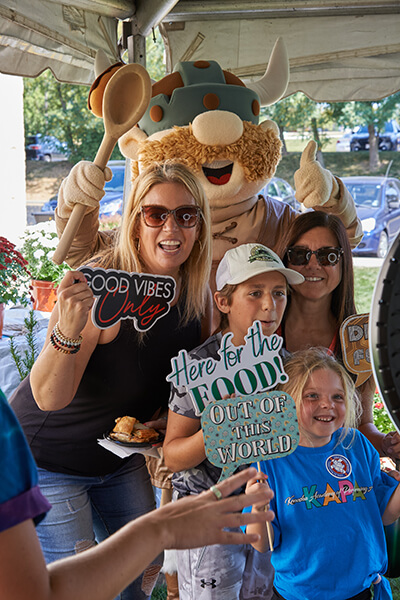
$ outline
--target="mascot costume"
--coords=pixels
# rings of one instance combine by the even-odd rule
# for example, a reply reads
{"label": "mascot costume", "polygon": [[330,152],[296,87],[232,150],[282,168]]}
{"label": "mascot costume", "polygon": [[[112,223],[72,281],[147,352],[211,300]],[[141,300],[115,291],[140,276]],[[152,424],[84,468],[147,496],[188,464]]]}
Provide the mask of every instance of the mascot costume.
{"label": "mascot costume", "polygon": [[[152,94],[147,110],[137,125],[120,138],[119,146],[123,155],[131,160],[133,179],[140,168],[168,159],[176,159],[190,167],[203,185],[211,208],[213,243],[213,270],[210,281],[211,289],[215,290],[214,272],[226,250],[243,243],[259,242],[276,251],[282,235],[297,213],[286,204],[260,195],[260,191],[273,176],[281,156],[281,145],[276,124],[269,120],[259,123],[260,106],[272,105],[284,95],[289,79],[289,64],[284,41],[279,38],[274,46],[266,72],[261,80],[246,86],[239,78],[224,70],[214,61],[181,62],[176,66],[175,71],[152,85]],[[92,163],[84,161],[74,166],[60,188],[56,219],[59,235],[63,232],[74,204],[85,204],[88,208],[67,257],[67,262],[75,268],[110,242],[112,234],[98,231],[98,209],[105,181],[109,176],[108,168],[103,172]],[[325,211],[338,216],[346,227],[351,244],[354,248],[363,236],[353,200],[343,183],[315,160],[316,143],[312,140],[303,151],[299,169],[295,174],[296,199],[306,208]],[[102,116],[102,100],[105,87],[110,78],[124,64],[118,63],[102,71],[89,92],[89,107],[96,116]],[[100,72],[104,66],[100,60],[95,69]]]}
{"label": "mascot costume", "polygon": [[[170,75],[153,84],[147,109],[138,123],[119,139],[119,146],[123,155],[131,160],[132,181],[141,168],[171,158],[188,165],[202,183],[211,208],[213,243],[213,269],[210,280],[211,291],[215,292],[215,271],[226,250],[244,243],[259,242],[276,251],[283,234],[297,214],[290,206],[258,194],[273,176],[281,156],[281,145],[277,124],[268,120],[259,123],[260,107],[276,103],[284,95],[289,79],[289,64],[284,41],[279,38],[272,52],[266,73],[259,81],[247,86],[236,76],[224,70],[214,61],[180,62]],[[98,230],[99,202],[104,195],[103,186],[110,176],[108,168],[103,171],[89,161],[76,164],[61,185],[56,213],[57,232],[62,235],[75,204],[86,204],[86,212],[67,255],[69,266],[77,267],[111,242],[114,232]],[[316,145],[312,140],[303,152],[299,169],[295,174],[296,198],[305,207],[329,212],[338,216],[345,225],[352,246],[356,246],[363,235],[352,198],[340,180],[315,161]],[[106,66],[101,58],[96,67],[97,77],[89,93],[89,109],[98,116],[102,117],[102,100],[106,85],[115,72],[124,67],[122,63]],[[263,554],[264,568],[253,564],[252,571],[267,569],[266,578],[272,578]],[[168,599],[178,598],[168,585]]]}

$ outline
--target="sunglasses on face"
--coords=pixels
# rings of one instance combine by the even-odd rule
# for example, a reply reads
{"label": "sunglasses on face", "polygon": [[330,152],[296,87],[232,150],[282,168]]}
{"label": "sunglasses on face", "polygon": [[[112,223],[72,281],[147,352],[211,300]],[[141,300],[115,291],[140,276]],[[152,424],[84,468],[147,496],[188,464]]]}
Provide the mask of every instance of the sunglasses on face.
{"label": "sunglasses on face", "polygon": [[288,262],[293,265],[298,266],[308,265],[312,255],[315,255],[320,266],[333,266],[337,264],[343,252],[343,248],[329,247],[323,247],[313,251],[308,248],[300,247],[290,247],[287,251]]}
{"label": "sunglasses on face", "polygon": [[146,205],[141,207],[141,211],[145,224],[149,227],[157,228],[158,227],[162,227],[166,222],[171,213],[174,217],[175,221],[178,226],[182,228],[192,228],[197,225],[202,215],[200,208],[194,205],[186,206],[182,206],[171,210],[159,205]]}

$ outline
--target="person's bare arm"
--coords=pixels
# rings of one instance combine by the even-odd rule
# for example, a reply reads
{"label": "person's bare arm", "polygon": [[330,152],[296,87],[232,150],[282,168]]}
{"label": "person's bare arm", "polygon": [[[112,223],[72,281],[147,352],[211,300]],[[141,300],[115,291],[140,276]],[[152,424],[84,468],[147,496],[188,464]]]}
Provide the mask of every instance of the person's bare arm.
{"label": "person's bare arm", "polygon": [[268,503],[272,493],[265,488],[255,495],[229,496],[233,491],[246,483],[255,473],[255,469],[249,469],[229,478],[217,486],[222,495],[223,500],[217,500],[213,492],[209,491],[168,504],[131,522],[95,547],[71,557],[52,563],[46,567],[33,522],[29,520],[0,533],[0,568],[1,598],[5,600],[19,600],[27,598],[31,600],[112,600],[136,578],[163,549],[200,547],[209,544],[238,544],[253,543],[258,535],[228,531],[224,528],[234,528],[251,523],[265,521],[272,518],[272,513],[241,513],[244,506],[254,503]]}
{"label": "person's bare arm", "polygon": [[395,489],[387,505],[382,517],[383,524],[384,526],[389,525],[400,517],[400,483]]}
{"label": "person's bare arm", "polygon": [[[49,321],[49,326],[45,343],[41,352],[32,369],[30,377],[32,391],[36,402],[42,410],[57,410],[65,407],[72,401],[87,364],[100,336],[100,330],[93,325],[89,316],[93,301],[93,295],[86,282],[84,275],[80,271],[75,272],[71,271],[65,275],[58,289],[58,300]],[[83,338],[80,350],[75,354],[65,354],[55,349],[50,342],[50,335],[57,320],[61,331],[65,336],[76,339],[81,334]]]}
{"label": "person's bare arm", "polygon": [[200,427],[200,419],[194,419],[180,415],[169,410],[165,440],[163,446],[165,464],[170,469],[175,472],[194,467],[203,462],[206,457],[204,444],[203,433]]}
{"label": "person's bare arm", "polygon": [[362,406],[362,413],[360,423],[358,428],[372,444],[378,452],[380,456],[388,456],[394,459],[400,459],[400,437],[398,433],[394,431],[387,434],[380,432],[373,422],[373,404],[376,385],[373,375],[369,379],[360,386],[359,390]]}

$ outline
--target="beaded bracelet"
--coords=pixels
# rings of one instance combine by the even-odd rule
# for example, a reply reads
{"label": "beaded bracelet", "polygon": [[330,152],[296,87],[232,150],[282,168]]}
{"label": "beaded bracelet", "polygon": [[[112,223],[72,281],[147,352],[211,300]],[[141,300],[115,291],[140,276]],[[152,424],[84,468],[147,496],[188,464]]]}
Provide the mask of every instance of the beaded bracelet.
{"label": "beaded bracelet", "polygon": [[81,335],[76,339],[67,337],[61,332],[57,323],[54,327],[52,332],[50,336],[50,341],[52,345],[56,350],[66,354],[73,354],[77,353],[80,349],[81,345],[83,339]]}
{"label": "beaded bracelet", "polygon": [[78,338],[70,338],[66,336],[60,331],[58,321],[54,327],[53,331],[55,335],[61,343],[64,343],[64,345],[69,345],[69,344],[74,346],[79,345],[81,345],[83,339],[81,335],[78,336]]}
{"label": "beaded bracelet", "polygon": [[66,354],[73,354],[77,353],[80,349],[80,346],[70,347],[61,346],[57,341],[53,333],[53,331],[50,336],[50,342],[52,345],[56,350]]}

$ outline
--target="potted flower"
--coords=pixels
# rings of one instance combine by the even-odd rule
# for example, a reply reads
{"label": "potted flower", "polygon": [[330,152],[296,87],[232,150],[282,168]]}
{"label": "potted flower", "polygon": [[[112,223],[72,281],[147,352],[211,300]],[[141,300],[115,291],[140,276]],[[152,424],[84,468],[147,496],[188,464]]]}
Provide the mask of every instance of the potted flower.
{"label": "potted flower", "polygon": [[32,295],[34,300],[33,309],[51,312],[56,301],[56,289],[62,278],[69,269],[68,265],[65,263],[58,265],[52,262],[52,257],[57,246],[58,240],[54,221],[48,221],[26,227],[22,240],[21,253],[27,261],[27,265],[32,277]]}
{"label": "potted flower", "polygon": [[4,237],[0,237],[0,339],[2,335],[4,316],[4,310],[7,303],[26,305],[30,299],[29,285],[30,275],[27,266],[27,262],[16,248],[17,247]]}

